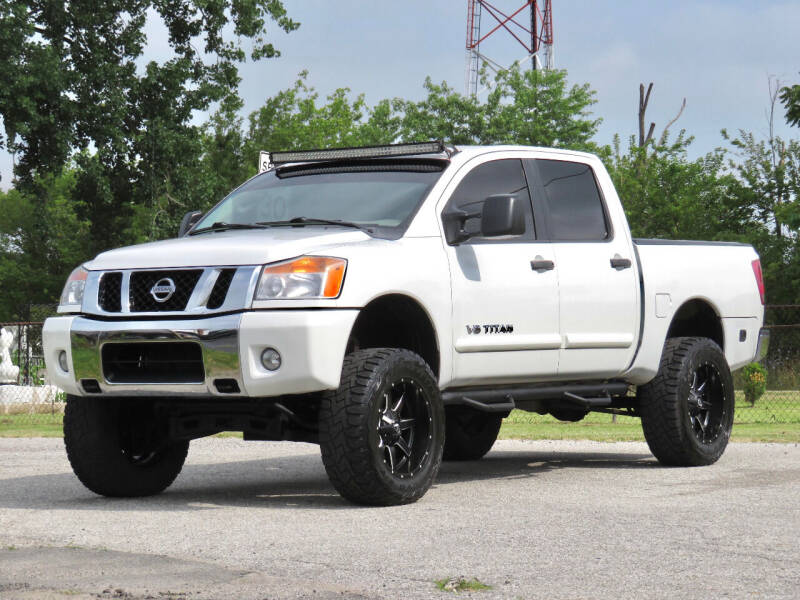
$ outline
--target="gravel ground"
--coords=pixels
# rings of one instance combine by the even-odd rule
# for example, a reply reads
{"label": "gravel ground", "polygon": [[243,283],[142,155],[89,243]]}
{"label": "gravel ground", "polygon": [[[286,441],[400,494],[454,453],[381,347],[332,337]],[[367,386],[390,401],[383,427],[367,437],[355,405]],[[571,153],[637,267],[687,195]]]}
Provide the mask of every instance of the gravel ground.
{"label": "gravel ground", "polygon": [[450,577],[478,578],[493,589],[458,595],[483,598],[800,598],[800,449],[797,445],[732,444],[717,466],[687,469],[659,467],[644,444],[559,441],[503,441],[481,462],[443,465],[437,484],[416,505],[388,508],[360,508],[344,502],[329,485],[315,445],[255,442],[215,438],[193,442],[185,469],[174,485],[159,497],[110,501],[85,490],[71,473],[60,439],[0,439],[0,598],[237,598],[446,598],[433,581]]}

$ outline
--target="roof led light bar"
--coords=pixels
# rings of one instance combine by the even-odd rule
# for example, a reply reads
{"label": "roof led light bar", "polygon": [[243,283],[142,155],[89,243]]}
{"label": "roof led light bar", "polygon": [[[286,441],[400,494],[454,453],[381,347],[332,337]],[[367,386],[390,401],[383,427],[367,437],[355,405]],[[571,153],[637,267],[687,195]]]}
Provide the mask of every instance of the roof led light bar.
{"label": "roof led light bar", "polygon": [[272,152],[261,151],[259,158],[259,173],[266,171],[276,166],[288,163],[324,161],[350,159],[362,159],[392,157],[426,154],[440,154],[447,151],[443,140],[437,140],[428,142],[414,143],[406,143],[387,145],[300,151]]}

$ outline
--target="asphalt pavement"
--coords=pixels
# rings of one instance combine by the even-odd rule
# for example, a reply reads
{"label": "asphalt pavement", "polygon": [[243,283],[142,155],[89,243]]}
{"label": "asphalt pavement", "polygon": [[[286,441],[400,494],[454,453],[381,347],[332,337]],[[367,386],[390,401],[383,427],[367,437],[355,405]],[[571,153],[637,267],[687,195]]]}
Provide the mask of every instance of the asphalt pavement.
{"label": "asphalt pavement", "polygon": [[[701,468],[659,467],[644,444],[559,441],[500,441],[483,461],[445,464],[434,487],[416,504],[386,508],[357,507],[340,498],[328,482],[316,446],[293,443],[244,442],[226,437],[193,441],[183,473],[163,495],[142,499],[106,499],[85,490],[71,473],[61,439],[0,439],[0,598],[39,599],[117,598],[122,599],[407,598],[711,598],[800,598],[800,446],[775,444],[732,444],[717,465]],[[491,590],[455,593],[438,591],[434,581],[460,577],[483,581]]]}

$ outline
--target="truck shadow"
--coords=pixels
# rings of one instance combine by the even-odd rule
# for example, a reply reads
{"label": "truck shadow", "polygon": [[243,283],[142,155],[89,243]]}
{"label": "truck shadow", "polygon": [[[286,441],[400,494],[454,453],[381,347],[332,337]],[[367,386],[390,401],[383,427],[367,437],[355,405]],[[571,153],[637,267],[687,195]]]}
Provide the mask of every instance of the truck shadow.
{"label": "truck shadow", "polygon": [[[187,464],[175,483],[161,495],[143,498],[116,499],[100,497],[85,489],[72,473],[34,475],[0,480],[0,508],[16,509],[118,511],[191,511],[215,509],[220,507],[353,509],[357,507],[340,497],[328,480],[319,455],[306,453],[301,455],[208,464]],[[651,454],[611,453],[494,451],[480,461],[444,462],[434,487],[446,493],[448,485],[472,481],[536,478],[561,469],[602,469],[619,470],[660,468]]]}
{"label": "truck shadow", "polygon": [[479,461],[443,462],[437,481],[440,484],[477,480],[531,477],[562,469],[650,469],[660,466],[651,454],[576,452],[542,452],[492,451]]}

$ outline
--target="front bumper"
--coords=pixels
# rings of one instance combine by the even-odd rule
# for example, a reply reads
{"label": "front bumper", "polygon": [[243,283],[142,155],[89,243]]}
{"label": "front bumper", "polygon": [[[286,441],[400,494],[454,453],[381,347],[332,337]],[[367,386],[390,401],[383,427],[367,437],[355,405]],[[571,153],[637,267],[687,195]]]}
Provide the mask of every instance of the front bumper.
{"label": "front bumper", "polygon": [[[80,395],[139,396],[239,396],[264,397],[313,392],[338,387],[347,341],[358,310],[270,310],[248,312],[198,319],[107,321],[78,316],[56,317],[46,320],[43,331],[43,342],[49,382],[70,394]],[[191,383],[158,382],[114,383],[105,378],[103,360],[103,346],[112,343],[157,343],[162,342],[194,342],[201,348],[204,381]],[[260,354],[268,347],[276,348],[282,357],[281,368],[270,372],[261,365]],[[235,380],[240,391],[233,394],[219,391],[218,380]],[[58,357],[63,350],[66,354],[68,371],[60,367]],[[94,387],[100,392],[86,392]],[[95,380],[97,386],[86,384]]]}

